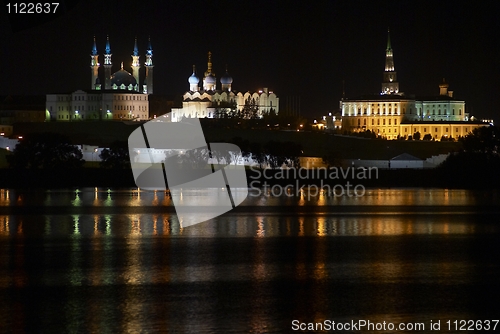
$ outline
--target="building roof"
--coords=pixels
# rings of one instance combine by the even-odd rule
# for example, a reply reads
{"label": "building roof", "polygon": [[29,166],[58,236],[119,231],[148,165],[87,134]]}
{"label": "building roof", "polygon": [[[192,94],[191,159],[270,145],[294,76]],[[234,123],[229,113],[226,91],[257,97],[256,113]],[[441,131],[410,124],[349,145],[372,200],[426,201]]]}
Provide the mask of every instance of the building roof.
{"label": "building roof", "polygon": [[438,95],[434,96],[420,96],[416,98],[416,100],[423,101],[458,101],[462,102],[465,100],[461,100],[451,97],[450,97],[447,95]]}
{"label": "building roof", "polygon": [[451,121],[453,120],[447,121],[412,121],[404,120],[399,124],[404,125],[408,125],[412,124],[419,125],[430,125],[430,126],[434,125],[438,125],[442,124],[446,125],[450,124],[453,125],[468,124],[473,125],[484,124],[488,124],[487,122],[475,121]]}
{"label": "building roof", "polygon": [[127,87],[130,85],[134,86],[138,84],[137,83],[136,80],[132,74],[126,71],[122,68],[122,69],[114,73],[111,77],[111,83],[112,85],[117,84],[115,85],[120,86],[123,84]]}
{"label": "building roof", "polygon": [[410,96],[391,94],[368,94],[366,95],[362,95],[350,98],[344,98],[343,101],[364,101],[368,100],[372,101],[386,101],[415,100],[414,96]]}
{"label": "building roof", "polygon": [[107,93],[107,94],[111,93],[116,94],[131,94],[146,95],[146,94],[132,90],[124,89],[103,89],[99,90],[85,89],[80,89],[80,90],[68,92],[60,93],[56,93],[46,94],[49,95],[71,95],[77,92],[83,92],[89,94],[103,94]]}
{"label": "building roof", "polygon": [[403,160],[407,161],[408,160],[415,161],[419,161],[423,160],[407,153],[403,153],[403,154],[398,155],[390,159],[393,160],[399,161]]}
{"label": "building roof", "polygon": [[348,98],[344,98],[343,101],[402,101],[400,100],[408,101],[412,100],[417,101],[457,101],[464,102],[464,100],[455,99],[446,95],[426,96],[405,95],[389,94],[369,94],[365,95],[362,95]]}

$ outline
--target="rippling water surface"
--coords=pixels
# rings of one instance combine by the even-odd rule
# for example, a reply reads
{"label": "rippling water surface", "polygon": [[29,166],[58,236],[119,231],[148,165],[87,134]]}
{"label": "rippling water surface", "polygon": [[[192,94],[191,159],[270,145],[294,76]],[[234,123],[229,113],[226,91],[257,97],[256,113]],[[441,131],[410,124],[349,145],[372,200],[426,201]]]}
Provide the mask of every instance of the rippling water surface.
{"label": "rippling water surface", "polygon": [[[500,202],[498,193],[435,189],[369,190],[361,197],[334,197],[324,193],[314,194],[306,189],[299,194],[271,195],[265,192],[251,194],[242,206],[215,219],[183,229],[177,220],[170,197],[163,192],[146,192],[135,189],[110,189],[92,188],[54,191],[0,190],[0,328],[5,332],[91,332],[95,333],[148,332],[240,333],[291,332],[293,319],[304,322],[367,320],[375,322],[422,322],[429,324],[430,320],[491,319],[499,316],[500,279]],[[199,192],[190,191],[181,196],[200,196]]]}

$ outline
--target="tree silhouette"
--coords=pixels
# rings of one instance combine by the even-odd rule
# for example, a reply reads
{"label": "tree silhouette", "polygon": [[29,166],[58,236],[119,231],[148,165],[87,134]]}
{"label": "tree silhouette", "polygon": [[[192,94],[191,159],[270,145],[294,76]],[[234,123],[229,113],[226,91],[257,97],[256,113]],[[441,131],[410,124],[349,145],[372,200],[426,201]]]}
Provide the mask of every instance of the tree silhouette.
{"label": "tree silhouette", "polygon": [[259,108],[254,98],[249,97],[245,100],[245,104],[241,112],[241,118],[246,119],[254,119],[258,118]]}
{"label": "tree silhouette", "polygon": [[105,168],[120,169],[124,169],[131,168],[129,151],[127,142],[123,141],[116,141],[110,144],[109,148],[103,149],[99,156],[101,158],[100,167]]}
{"label": "tree silhouette", "polygon": [[498,127],[494,126],[489,126],[487,127],[480,127],[475,129],[469,134],[465,137],[459,140],[462,142],[464,150],[474,152],[494,153],[498,153],[500,146],[500,132]]}
{"label": "tree silhouette", "polygon": [[73,169],[82,167],[85,161],[82,159],[83,155],[80,149],[71,143],[68,137],[56,133],[35,133],[27,135],[17,144],[13,153],[7,157],[7,161],[12,168],[32,169]]}

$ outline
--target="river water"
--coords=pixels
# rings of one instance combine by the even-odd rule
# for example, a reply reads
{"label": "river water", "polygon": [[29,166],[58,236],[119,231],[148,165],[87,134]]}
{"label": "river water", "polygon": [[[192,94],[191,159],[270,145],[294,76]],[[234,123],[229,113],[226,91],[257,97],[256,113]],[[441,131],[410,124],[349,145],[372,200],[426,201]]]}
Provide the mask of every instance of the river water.
{"label": "river water", "polygon": [[[378,323],[423,323],[427,327],[422,332],[430,332],[430,323],[440,322],[441,332],[458,332],[455,327],[448,328],[447,321],[464,320],[484,321],[500,318],[500,193],[493,191],[477,191],[430,189],[368,189],[362,197],[338,197],[309,193],[273,195],[266,192],[252,193],[240,207],[210,221],[184,228],[178,223],[169,194],[131,189],[84,188],[60,190],[30,190],[0,189],[0,329],[6,333],[153,333],[157,332],[194,333],[291,333],[295,324],[331,321],[343,323],[362,320]],[[362,332],[391,332],[362,328]],[[201,196],[196,192],[187,192],[182,196]]]}

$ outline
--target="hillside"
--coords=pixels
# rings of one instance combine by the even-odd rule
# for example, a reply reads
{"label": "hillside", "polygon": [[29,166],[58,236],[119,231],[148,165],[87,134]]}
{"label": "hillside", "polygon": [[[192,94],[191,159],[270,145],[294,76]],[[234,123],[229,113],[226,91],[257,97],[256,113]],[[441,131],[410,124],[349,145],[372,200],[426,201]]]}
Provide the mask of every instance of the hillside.
{"label": "hillside", "polygon": [[[340,158],[349,159],[389,159],[402,153],[408,153],[420,158],[425,158],[435,155],[455,151],[460,148],[460,144],[455,142],[402,141],[395,141],[377,140],[335,135],[324,132],[312,132],[278,131],[251,129],[233,129],[209,127],[203,127],[205,135],[208,142],[230,141],[233,137],[239,137],[254,142],[266,143],[271,140],[278,141],[290,141],[300,143],[303,148],[304,156],[315,156],[322,157],[332,153]],[[116,140],[127,140],[129,135],[140,123],[127,124],[120,122],[85,122],[63,123],[49,122],[51,123],[19,123],[14,126],[15,135],[25,135],[31,132],[57,132],[70,137],[75,144],[97,145],[103,147]]]}

